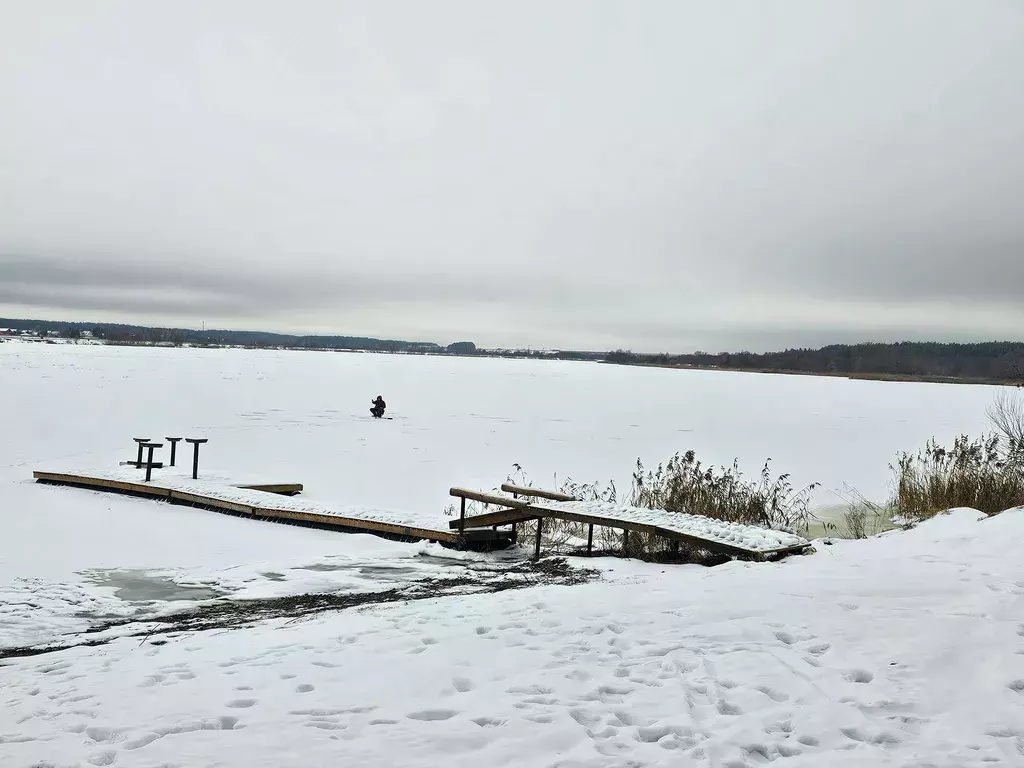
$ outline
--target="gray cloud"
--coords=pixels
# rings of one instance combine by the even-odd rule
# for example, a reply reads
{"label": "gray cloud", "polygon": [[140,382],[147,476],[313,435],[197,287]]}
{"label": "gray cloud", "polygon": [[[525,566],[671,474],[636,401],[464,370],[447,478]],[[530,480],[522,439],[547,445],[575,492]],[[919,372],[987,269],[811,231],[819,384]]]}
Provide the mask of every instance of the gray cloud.
{"label": "gray cloud", "polygon": [[270,2],[54,3],[6,4],[0,15],[0,314],[365,334],[512,344],[665,350],[763,348],[859,339],[1019,337],[1024,315],[1018,292],[1024,281],[1024,101],[1024,8],[1011,2],[951,0],[695,3],[528,2],[495,7],[463,2],[358,7],[317,0],[282,6]]}

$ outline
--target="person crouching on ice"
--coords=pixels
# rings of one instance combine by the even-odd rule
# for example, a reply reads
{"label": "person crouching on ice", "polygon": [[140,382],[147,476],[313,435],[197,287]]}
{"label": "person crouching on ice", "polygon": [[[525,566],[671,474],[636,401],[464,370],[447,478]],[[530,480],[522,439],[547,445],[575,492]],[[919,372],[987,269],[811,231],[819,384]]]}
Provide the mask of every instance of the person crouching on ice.
{"label": "person crouching on ice", "polygon": [[371,414],[376,418],[382,418],[386,408],[386,404],[381,395],[378,395],[375,400],[371,401],[373,408],[371,408]]}

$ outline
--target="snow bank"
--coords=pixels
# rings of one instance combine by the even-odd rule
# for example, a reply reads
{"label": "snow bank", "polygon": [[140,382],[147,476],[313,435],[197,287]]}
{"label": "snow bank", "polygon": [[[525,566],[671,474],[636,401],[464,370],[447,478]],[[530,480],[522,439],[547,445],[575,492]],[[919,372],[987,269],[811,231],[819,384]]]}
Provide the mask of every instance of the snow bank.
{"label": "snow bank", "polygon": [[[296,623],[266,622],[244,630],[117,640],[110,645],[0,664],[0,754],[4,765],[219,765],[228,768],[286,768],[325,764],[474,768],[482,764],[598,768],[633,765],[751,768],[768,763],[796,768],[929,765],[945,768],[1021,765],[1024,746],[1024,584],[1018,559],[1020,512],[982,520],[960,510],[919,527],[864,541],[838,541],[821,557],[793,558],[774,564],[733,563],[721,568],[674,567],[606,560],[605,581],[578,587],[553,587],[363,608]],[[956,527],[964,537],[922,535]],[[250,521],[224,518],[244,530]],[[284,539],[293,529],[275,529]]]}

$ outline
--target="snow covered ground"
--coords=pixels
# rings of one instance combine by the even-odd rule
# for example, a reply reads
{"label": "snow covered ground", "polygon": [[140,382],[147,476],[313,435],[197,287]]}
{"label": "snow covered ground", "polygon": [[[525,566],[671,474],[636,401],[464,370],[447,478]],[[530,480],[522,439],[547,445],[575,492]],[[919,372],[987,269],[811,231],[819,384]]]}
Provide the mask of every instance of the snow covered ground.
{"label": "snow covered ground", "polygon": [[177,637],[119,640],[110,645],[6,662],[0,669],[0,760],[3,765],[252,766],[366,765],[669,766],[837,766],[923,765],[956,767],[1024,764],[1024,578],[1018,560],[1024,510],[979,522],[978,514],[963,510],[907,532],[896,531],[870,542],[844,542],[776,565],[733,563],[713,569],[606,562],[604,582],[390,605],[332,614],[300,623],[270,622],[248,629]]}
{"label": "snow covered ground", "polygon": [[[817,553],[772,564],[733,563],[712,569],[602,559],[600,582],[361,607],[302,620],[273,620],[242,629],[117,639],[106,645],[0,662],[0,766],[479,766],[949,766],[1024,765],[1024,576],[1019,557],[1024,509],[988,519],[962,509],[908,532],[893,531],[868,542],[817,543]],[[148,615],[218,596],[243,597],[375,590],[463,567],[437,548],[252,521],[154,502],[31,483],[31,470],[52,465],[105,466],[132,453],[130,437],[198,433],[211,439],[202,461],[211,473],[307,485],[309,498],[390,509],[441,509],[450,483],[494,487],[512,462],[586,479],[621,473],[639,455],[653,460],[685,447],[755,462],[769,455],[807,480],[871,483],[894,451],[915,446],[933,432],[977,431],[992,393],[982,388],[653,371],[567,364],[354,355],[57,346],[0,344],[4,431],[0,463],[0,647],[72,640],[104,617]],[[380,390],[396,420],[372,423],[360,410]]]}

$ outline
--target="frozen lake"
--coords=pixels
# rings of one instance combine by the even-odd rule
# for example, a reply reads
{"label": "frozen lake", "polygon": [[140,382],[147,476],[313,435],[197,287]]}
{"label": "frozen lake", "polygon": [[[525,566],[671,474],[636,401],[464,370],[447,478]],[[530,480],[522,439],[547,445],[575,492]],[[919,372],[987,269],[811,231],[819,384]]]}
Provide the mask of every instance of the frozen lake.
{"label": "frozen lake", "polygon": [[[494,487],[518,461],[538,483],[555,484],[552,476],[626,481],[637,456],[653,463],[687,447],[719,463],[737,456],[752,475],[767,455],[801,482],[852,483],[873,496],[885,496],[888,462],[898,449],[981,429],[992,392],[983,388],[628,368],[587,364],[236,350],[141,349],[0,343],[0,390],[5,394],[0,480],[0,649],[106,640],[110,644],[0,660],[0,763],[12,765],[216,765],[264,768],[334,764],[430,766],[701,766],[926,764],[959,768],[1019,764],[1024,682],[1019,549],[1024,509],[982,520],[968,509],[866,541],[843,541],[779,563],[728,563],[715,568],[604,558],[582,561],[599,572],[593,582],[414,600],[259,621],[241,630],[161,631],[151,619],[213,597],[234,600],[368,593],[494,566],[516,551],[491,556],[250,520],[121,496],[34,484],[31,469],[103,466],[132,455],[132,436],[196,435],[210,438],[201,462],[210,472],[307,483],[308,495],[341,504],[440,513],[450,484]],[[372,421],[366,411],[377,392],[386,396],[394,421]]]}
{"label": "frozen lake", "polygon": [[[833,505],[844,483],[881,502],[888,495],[889,463],[900,450],[917,450],[931,435],[945,441],[962,432],[977,433],[986,428],[985,410],[995,392],[991,387],[857,381],[833,378],[634,368],[585,363],[284,351],[174,349],[0,343],[0,391],[4,392],[5,438],[0,461],[0,480],[23,481],[34,469],[110,462],[132,458],[132,437],[197,436],[210,438],[201,466],[266,481],[306,483],[307,497],[381,508],[439,512],[449,502],[447,489],[454,485],[493,489],[520,463],[536,485],[550,487],[568,477],[581,482],[613,480],[626,493],[637,457],[650,467],[678,452],[693,448],[704,462],[730,463],[735,456],[747,475],[755,475],[769,456],[776,472],[791,472],[796,483],[820,482],[817,506]],[[370,399],[383,393],[392,421],[369,418]]]}

